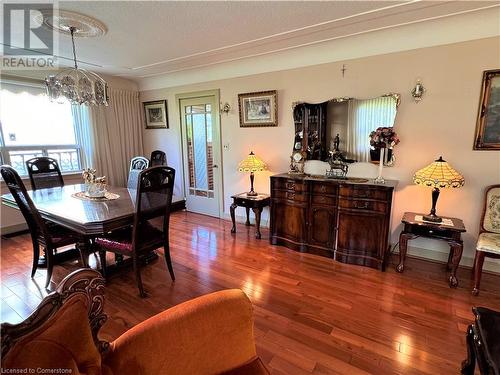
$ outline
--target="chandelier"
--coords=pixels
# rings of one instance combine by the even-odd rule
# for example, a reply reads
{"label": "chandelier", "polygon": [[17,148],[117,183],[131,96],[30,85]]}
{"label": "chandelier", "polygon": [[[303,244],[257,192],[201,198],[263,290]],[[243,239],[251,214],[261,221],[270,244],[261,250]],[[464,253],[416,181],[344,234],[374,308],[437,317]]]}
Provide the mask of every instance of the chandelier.
{"label": "chandelier", "polygon": [[78,67],[77,62],[74,35],[78,31],[76,27],[70,26],[68,29],[71,35],[73,51],[74,68],[65,69],[57,74],[48,76],[45,80],[48,98],[52,101],[60,101],[66,99],[73,104],[102,105],[107,106],[109,98],[108,95],[108,86],[105,80],[95,73]]}

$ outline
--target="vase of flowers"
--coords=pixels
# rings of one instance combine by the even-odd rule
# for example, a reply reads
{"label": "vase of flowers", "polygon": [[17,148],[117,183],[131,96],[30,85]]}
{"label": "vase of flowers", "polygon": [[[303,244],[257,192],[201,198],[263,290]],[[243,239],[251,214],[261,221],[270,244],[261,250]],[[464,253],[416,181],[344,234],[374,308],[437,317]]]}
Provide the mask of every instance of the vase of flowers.
{"label": "vase of flowers", "polygon": [[390,160],[388,157],[388,151],[391,151],[391,158],[392,160],[392,151],[393,147],[397,145],[401,141],[392,127],[378,127],[377,129],[371,132],[369,137],[370,141],[371,151],[379,151],[379,166],[378,175],[374,182],[380,183],[384,183],[385,181],[382,176],[384,162]]}

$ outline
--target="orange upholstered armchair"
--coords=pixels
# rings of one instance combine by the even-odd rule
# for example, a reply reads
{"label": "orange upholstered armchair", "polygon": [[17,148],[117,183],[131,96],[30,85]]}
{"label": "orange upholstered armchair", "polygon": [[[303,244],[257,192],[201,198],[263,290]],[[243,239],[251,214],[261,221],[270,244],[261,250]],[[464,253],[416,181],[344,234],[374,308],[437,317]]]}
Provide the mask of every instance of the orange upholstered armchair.
{"label": "orange upholstered armchair", "polygon": [[253,336],[252,305],[242,290],[226,290],[206,295],[173,307],[137,325],[110,343],[98,340],[98,331],[106,319],[103,309],[104,281],[96,271],[89,269],[81,269],[67,276],[53,293],[47,296],[29,318],[18,324],[2,323],[1,331],[2,369],[53,369],[66,374],[106,375],[221,374],[268,374],[267,370],[257,356]]}

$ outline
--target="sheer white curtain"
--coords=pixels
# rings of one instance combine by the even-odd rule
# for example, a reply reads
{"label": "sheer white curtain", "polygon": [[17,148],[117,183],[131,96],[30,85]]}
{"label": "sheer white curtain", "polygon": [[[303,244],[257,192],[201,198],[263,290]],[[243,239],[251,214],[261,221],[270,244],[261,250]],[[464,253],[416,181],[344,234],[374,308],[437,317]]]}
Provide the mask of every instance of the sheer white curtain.
{"label": "sheer white curtain", "polygon": [[94,143],[93,139],[89,113],[89,106],[73,104],[72,107],[72,114],[76,140],[78,145],[80,145],[80,154],[81,160],[80,160],[82,168],[87,168],[93,166],[93,155]]}
{"label": "sheer white curtain", "polygon": [[347,143],[347,152],[350,157],[362,162],[366,162],[370,160],[370,156],[369,133],[379,127],[389,127],[393,126],[396,113],[396,106],[394,98],[389,96],[385,97],[382,96],[377,98],[364,100],[350,99],[348,105],[348,120]]}

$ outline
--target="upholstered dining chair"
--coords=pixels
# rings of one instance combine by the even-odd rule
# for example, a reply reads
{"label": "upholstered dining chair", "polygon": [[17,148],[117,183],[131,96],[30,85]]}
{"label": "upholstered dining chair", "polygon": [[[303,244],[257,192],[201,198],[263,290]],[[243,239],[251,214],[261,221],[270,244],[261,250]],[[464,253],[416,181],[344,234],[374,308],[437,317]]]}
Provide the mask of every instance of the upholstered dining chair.
{"label": "upholstered dining chair", "polygon": [[[170,256],[169,239],[169,223],[175,175],[175,169],[164,166],[155,166],[140,172],[138,178],[133,229],[126,228],[111,233],[104,237],[95,238],[94,245],[99,252],[103,274],[106,277],[106,251],[131,257],[137,284],[141,297],[145,297],[139,266],[139,255],[163,247],[165,259],[172,281],[176,281]],[[163,218],[161,229],[151,224],[151,220],[159,217]]]}
{"label": "upholstered dining chair", "polygon": [[151,166],[166,165],[167,165],[167,160],[165,152],[164,152],[160,150],[156,150],[151,153]]}
{"label": "upholstered dining chair", "polygon": [[132,158],[130,164],[129,173],[128,177],[127,188],[132,189],[136,189],[138,180],[138,176],[140,172],[148,168],[149,166],[149,160],[142,156],[137,156]]}
{"label": "upholstered dining chair", "polygon": [[36,157],[26,161],[26,166],[31,184],[33,190],[46,188],[59,187],[64,186],[64,182],[62,176],[58,163],[55,159],[47,157]]}
{"label": "upholstered dining chair", "polygon": [[480,232],[476,247],[476,251],[473,270],[474,280],[474,287],[472,293],[474,295],[478,295],[482,273],[482,270],[485,257],[498,258],[500,259],[500,184],[499,184],[486,187],[483,212],[483,214],[480,225]]}
{"label": "upholstered dining chair", "polygon": [[[79,234],[58,225],[49,225],[41,216],[38,210],[32,201],[19,175],[15,169],[7,165],[0,166],[0,172],[9,190],[16,202],[28,225],[32,240],[34,250],[31,277],[34,277],[37,270],[40,253],[40,247],[44,248],[47,270],[45,287],[48,287],[52,276],[54,263],[54,253],[57,248],[80,243],[84,241]],[[85,254],[81,253],[81,259],[84,267],[87,267]]]}

